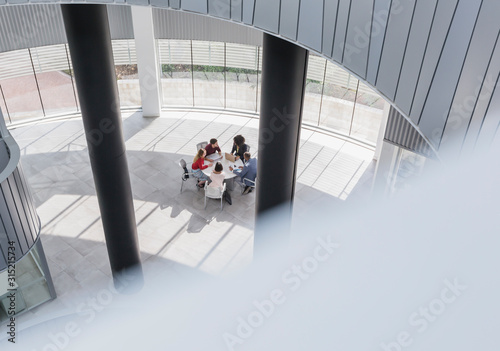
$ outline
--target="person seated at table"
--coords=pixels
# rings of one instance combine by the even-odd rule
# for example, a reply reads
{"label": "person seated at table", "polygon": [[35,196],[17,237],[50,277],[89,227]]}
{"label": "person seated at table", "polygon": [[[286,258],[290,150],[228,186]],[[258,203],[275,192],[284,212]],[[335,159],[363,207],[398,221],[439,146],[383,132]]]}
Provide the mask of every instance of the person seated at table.
{"label": "person seated at table", "polygon": [[247,150],[248,147],[246,143],[245,145],[245,139],[242,135],[238,135],[233,138],[233,147],[231,151],[231,154],[235,155],[237,160],[239,157],[242,161],[244,157],[243,154],[248,151]]}
{"label": "person seated at table", "polygon": [[199,150],[194,158],[192,166],[193,173],[194,175],[199,181],[197,185],[199,187],[203,187],[203,186],[208,179],[209,179],[208,176],[203,173],[202,170],[212,166],[212,164],[210,161],[208,165],[204,165],[205,158],[206,154],[206,150],[202,148],[202,149]]}
{"label": "person seated at table", "polygon": [[219,162],[217,162],[210,176],[211,181],[209,185],[207,186],[212,187],[218,187],[221,191],[223,188],[223,184],[225,177],[225,175],[223,171],[223,165]]}
{"label": "person seated at table", "polygon": [[[229,170],[239,176],[236,180],[241,185],[245,187],[243,194],[247,194],[251,192],[255,181],[257,173],[257,161],[255,158],[251,158],[250,152],[244,152],[244,161],[245,159],[244,165],[234,169],[230,165]],[[247,179],[253,181],[251,182],[247,181]]]}
{"label": "person seated at table", "polygon": [[221,156],[221,150],[218,144],[218,143],[217,139],[213,138],[209,140],[211,141],[210,142],[205,148],[205,149],[207,153],[206,156],[211,155],[217,152],[219,153],[219,156]]}

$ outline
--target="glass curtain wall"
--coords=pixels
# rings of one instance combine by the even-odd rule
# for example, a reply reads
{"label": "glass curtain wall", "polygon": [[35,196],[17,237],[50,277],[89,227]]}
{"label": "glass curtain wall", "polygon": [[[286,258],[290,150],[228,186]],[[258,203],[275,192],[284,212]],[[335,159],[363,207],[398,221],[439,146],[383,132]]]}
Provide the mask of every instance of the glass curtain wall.
{"label": "glass curtain wall", "polygon": [[61,45],[48,46],[29,49],[33,62],[34,73],[37,80],[42,104],[44,109],[44,115],[51,115],[76,112],[78,106],[74,81],[72,74],[72,67],[69,58],[69,52],[65,44]]}
{"label": "glass curtain wall", "polygon": [[324,87],[326,60],[314,55],[310,55],[308,63],[306,82],[304,107],[303,112],[303,121],[310,124],[318,125],[320,113],[322,106],[322,99]]}
{"label": "glass curtain wall", "polygon": [[8,109],[5,103],[5,96],[3,92],[3,89],[0,83],[0,108],[2,112],[5,119],[6,124],[8,124],[12,123]]}
{"label": "glass curtain wall", "polygon": [[[161,88],[164,107],[211,107],[247,111],[258,113],[260,109],[262,51],[261,47],[230,43],[188,40],[172,40],[158,39],[157,49],[161,71]],[[0,53],[0,104],[7,123],[14,123],[22,119],[78,112],[78,102],[67,45],[54,45]],[[383,112],[383,98],[341,68],[319,56],[311,54],[307,74],[303,121],[307,124],[339,133],[375,145]],[[134,40],[114,40],[112,43],[121,107],[139,107],[141,102]]]}
{"label": "glass curtain wall", "polygon": [[[55,45],[31,48],[0,53],[0,106],[2,110],[7,124],[13,123],[27,119],[73,113],[79,110],[76,86],[74,80],[69,50],[66,44]],[[137,73],[137,62],[135,54],[135,42],[131,40],[116,40],[112,42],[121,107],[141,106],[139,85]]]}
{"label": "glass curtain wall", "polygon": [[201,107],[212,107],[225,108],[225,44],[218,42],[196,41],[191,41],[193,69],[194,99],[194,106]]}
{"label": "glass curtain wall", "polygon": [[360,81],[358,81],[358,85],[355,102],[354,110],[352,120],[352,124],[349,135],[360,140],[368,140],[376,142],[378,134],[378,129],[382,120],[382,117],[385,101],[370,88]]}
{"label": "glass curtain wall", "polygon": [[161,68],[163,105],[167,107],[178,106],[196,106],[226,108],[257,112],[257,107],[260,102],[258,98],[259,78],[261,67],[261,51],[259,47],[229,43],[199,41],[165,40],[159,39],[157,43]]}
{"label": "glass curtain wall", "polygon": [[[210,42],[191,40],[173,40],[159,39],[157,42],[160,62],[162,69],[163,107],[187,106],[194,107],[212,107],[259,112],[260,108],[260,94],[262,51],[260,47],[239,44]],[[309,60],[303,117],[304,123],[338,132],[372,144],[376,144],[379,128],[382,118],[384,101],[380,96],[343,69],[312,53]]]}
{"label": "glass curtain wall", "polygon": [[260,91],[258,86],[260,82],[259,74],[261,70],[261,66],[260,47],[249,46],[247,45],[227,43],[226,46],[226,108],[251,111],[258,111],[257,107],[260,102],[258,90]]}
{"label": "glass curtain wall", "polygon": [[138,79],[137,60],[134,40],[113,40],[112,45],[118,89],[121,107],[140,107],[141,105],[140,88]]}
{"label": "glass curtain wall", "polygon": [[322,107],[320,117],[319,126],[335,130],[343,134],[351,135],[350,134],[356,95],[358,80],[331,62],[327,62],[325,76],[325,81],[322,98]]}
{"label": "glass curtain wall", "polygon": [[193,67],[191,45],[191,41],[175,40],[157,40],[159,60],[161,69],[162,102],[164,106],[194,106],[193,79],[192,71]]}
{"label": "glass curtain wall", "polygon": [[25,49],[0,53],[0,84],[2,96],[2,105],[5,106],[4,115],[12,122],[25,118],[44,116],[40,93],[29,49]]}

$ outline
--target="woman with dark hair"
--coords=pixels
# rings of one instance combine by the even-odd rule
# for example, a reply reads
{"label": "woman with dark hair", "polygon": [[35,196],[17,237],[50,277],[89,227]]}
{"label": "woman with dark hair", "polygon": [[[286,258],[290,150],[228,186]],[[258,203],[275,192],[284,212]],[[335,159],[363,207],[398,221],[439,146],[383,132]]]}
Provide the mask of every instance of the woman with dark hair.
{"label": "woman with dark hair", "polygon": [[202,149],[199,150],[194,158],[192,166],[193,173],[196,178],[198,178],[199,182],[197,185],[201,188],[204,184],[209,178],[202,171],[202,169],[205,169],[212,166],[212,163],[207,164],[209,165],[204,165],[205,158],[206,154],[206,150],[202,148]]}
{"label": "woman with dark hair", "polygon": [[233,147],[231,151],[231,154],[235,155],[237,160],[239,158],[243,160],[244,158],[244,153],[247,152],[248,147],[245,143],[245,139],[242,135],[238,135],[233,138]]}
{"label": "woman with dark hair", "polygon": [[211,187],[217,187],[221,189],[222,191],[223,187],[223,183],[225,178],[225,175],[223,171],[223,165],[219,162],[217,162],[210,176],[211,182],[208,186]]}

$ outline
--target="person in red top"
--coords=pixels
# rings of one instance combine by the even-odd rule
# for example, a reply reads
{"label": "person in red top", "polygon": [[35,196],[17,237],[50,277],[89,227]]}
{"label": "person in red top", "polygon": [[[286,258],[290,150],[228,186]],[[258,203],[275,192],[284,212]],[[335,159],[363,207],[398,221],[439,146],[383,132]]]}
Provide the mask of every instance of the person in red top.
{"label": "person in red top", "polygon": [[218,152],[220,157],[221,155],[221,150],[218,144],[218,143],[217,139],[213,138],[211,140],[210,138],[210,143],[205,147],[206,153],[207,156],[216,153],[214,152]]}
{"label": "person in red top", "polygon": [[192,166],[193,173],[196,178],[198,178],[199,182],[198,182],[197,186],[202,187],[203,187],[205,183],[209,178],[209,177],[202,172],[202,170],[212,166],[212,164],[210,161],[208,165],[204,165],[205,158],[206,154],[206,150],[204,149],[200,149],[194,158]]}

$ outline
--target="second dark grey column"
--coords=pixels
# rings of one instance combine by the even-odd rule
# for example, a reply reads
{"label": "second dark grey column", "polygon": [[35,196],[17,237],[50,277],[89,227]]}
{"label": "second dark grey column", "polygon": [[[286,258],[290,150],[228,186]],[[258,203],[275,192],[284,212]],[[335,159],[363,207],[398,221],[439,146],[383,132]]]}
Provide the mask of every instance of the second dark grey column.
{"label": "second dark grey column", "polygon": [[70,4],[61,6],[76,82],[92,169],[102,220],[110,263],[116,288],[121,290],[142,284],[143,279],[139,251],[134,207],[125,149],[119,105],[119,101],[106,5],[85,4],[81,5]]}
{"label": "second dark grey column", "polygon": [[[259,246],[288,239],[288,232],[295,187],[297,160],[300,138],[300,132],[307,70],[308,58],[308,51],[292,43],[265,33],[263,39],[262,82],[259,134],[259,145],[256,210],[256,224],[254,244],[256,252],[260,250]],[[264,228],[265,224],[262,220],[266,212],[277,207],[282,207],[282,230],[269,232]]]}

